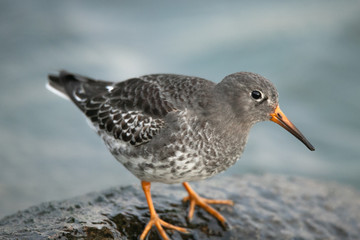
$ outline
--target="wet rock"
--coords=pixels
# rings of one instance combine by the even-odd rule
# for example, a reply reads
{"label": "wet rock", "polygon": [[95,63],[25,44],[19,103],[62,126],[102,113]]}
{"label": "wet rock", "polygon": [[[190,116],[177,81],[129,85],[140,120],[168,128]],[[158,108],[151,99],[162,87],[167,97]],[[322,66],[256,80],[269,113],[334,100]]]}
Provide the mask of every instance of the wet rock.
{"label": "wet rock", "polygon": [[[348,187],[301,178],[269,175],[259,176],[248,175],[241,177],[226,177],[220,176],[215,179],[191,184],[195,190],[203,196],[211,198],[226,199],[232,199],[235,203],[235,207],[219,205],[215,207],[228,219],[229,228],[225,229],[211,216],[201,209],[197,208],[192,223],[186,221],[187,205],[180,202],[186,194],[185,190],[179,185],[152,184],[152,191],[153,199],[158,213],[162,219],[176,225],[190,229],[191,233],[187,235],[167,230],[168,235],[173,239],[291,239],[295,240],[316,239],[360,239],[360,193]],[[0,239],[137,239],[148,221],[149,217],[146,201],[139,184],[135,186],[113,188],[99,193],[92,193],[68,200],[44,203],[24,210],[0,220]],[[156,229],[152,229],[149,239],[159,239]]]}

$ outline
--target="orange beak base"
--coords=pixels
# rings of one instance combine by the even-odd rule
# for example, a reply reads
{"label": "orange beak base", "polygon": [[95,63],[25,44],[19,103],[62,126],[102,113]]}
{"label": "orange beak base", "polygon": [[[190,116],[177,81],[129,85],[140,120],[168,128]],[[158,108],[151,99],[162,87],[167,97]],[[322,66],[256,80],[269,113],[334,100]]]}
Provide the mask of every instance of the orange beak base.
{"label": "orange beak base", "polygon": [[306,145],[309,150],[314,151],[315,149],[312,145],[302,134],[292,123],[285,115],[278,106],[277,106],[273,113],[270,114],[271,117],[270,120],[278,124],[282,127],[288,131],[298,139],[305,145]]}

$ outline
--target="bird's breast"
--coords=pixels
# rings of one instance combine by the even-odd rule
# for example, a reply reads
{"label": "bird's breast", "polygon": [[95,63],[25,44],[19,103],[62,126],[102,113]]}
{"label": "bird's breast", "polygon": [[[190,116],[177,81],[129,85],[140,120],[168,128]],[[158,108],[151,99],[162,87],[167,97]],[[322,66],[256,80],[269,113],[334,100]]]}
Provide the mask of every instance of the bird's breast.
{"label": "bird's breast", "polygon": [[201,120],[197,117],[189,116],[188,112],[178,113],[176,124],[169,124],[168,128],[164,129],[148,143],[138,146],[133,146],[120,140],[117,140],[105,133],[100,134],[108,147],[117,160],[121,162],[126,168],[141,180],[152,182],[177,183],[187,181],[194,181],[208,178],[222,172],[235,163],[240,156],[242,152],[243,145],[236,146],[235,140],[230,137],[224,138],[209,122]]}

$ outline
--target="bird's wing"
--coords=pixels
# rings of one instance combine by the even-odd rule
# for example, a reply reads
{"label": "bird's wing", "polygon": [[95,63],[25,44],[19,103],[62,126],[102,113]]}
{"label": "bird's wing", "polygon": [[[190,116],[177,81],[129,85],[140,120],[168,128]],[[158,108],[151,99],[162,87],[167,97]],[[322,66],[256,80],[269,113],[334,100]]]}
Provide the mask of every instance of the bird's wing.
{"label": "bird's wing", "polygon": [[100,81],[62,71],[59,76],[49,75],[49,85],[59,91],[68,96],[83,112],[100,131],[105,131],[116,139],[122,140],[132,145],[137,146],[149,142],[165,125],[163,118],[170,112],[177,109],[169,102],[161,91],[161,87],[155,82],[140,78],[135,78],[116,83]]}

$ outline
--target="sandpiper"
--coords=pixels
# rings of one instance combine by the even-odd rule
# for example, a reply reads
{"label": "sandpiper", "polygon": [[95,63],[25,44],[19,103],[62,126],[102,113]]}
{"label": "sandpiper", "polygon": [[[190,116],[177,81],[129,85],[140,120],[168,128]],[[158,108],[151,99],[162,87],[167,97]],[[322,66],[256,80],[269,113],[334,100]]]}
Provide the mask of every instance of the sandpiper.
{"label": "sandpiper", "polygon": [[187,228],[175,226],[160,219],[154,208],[150,191],[151,182],[160,182],[169,184],[182,183],[189,195],[182,200],[190,202],[189,221],[193,217],[195,205],[198,205],[217,218],[223,224],[227,223],[225,218],[208,204],[233,204],[232,200],[214,200],[202,198],[189,186],[188,182],[205,179],[224,171],[235,163],[240,157],[244,149],[250,129],[256,122],[271,120],[286,129],[313,151],[314,147],[288,119],[279,108],[277,91],[270,81],[258,74],[247,72],[239,72],[227,76],[218,84],[203,78],[171,74],[155,74],[138,77],[119,82],[100,81],[64,71],[56,75],[49,75],[48,87],[72,101],[88,118],[115,158],[140,180],[146,197],[150,213],[150,220],[139,238],[143,240],[154,224],[163,239],[169,239],[163,227],[187,233]]}

